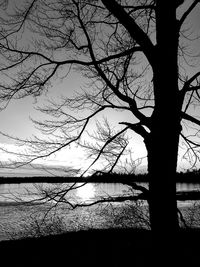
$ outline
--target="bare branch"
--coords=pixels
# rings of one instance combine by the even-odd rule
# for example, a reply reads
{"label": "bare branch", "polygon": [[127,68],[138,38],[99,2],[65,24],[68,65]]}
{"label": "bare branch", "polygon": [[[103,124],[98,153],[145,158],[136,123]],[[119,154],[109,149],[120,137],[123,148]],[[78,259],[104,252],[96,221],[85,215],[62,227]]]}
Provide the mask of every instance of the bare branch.
{"label": "bare branch", "polygon": [[184,112],[181,112],[181,116],[183,120],[184,119],[194,123],[198,125],[199,127],[200,125],[200,120],[196,119],[195,117],[188,114]]}
{"label": "bare branch", "polygon": [[129,32],[132,37],[138,42],[143,49],[143,51],[146,56],[151,64],[153,64],[154,60],[154,48],[152,43],[148,37],[136,23],[135,20],[130,17],[126,12],[123,7],[114,0],[110,1],[102,0],[102,2],[105,6],[119,21]]}
{"label": "bare branch", "polygon": [[191,78],[186,81],[181,91],[185,91],[183,92],[190,91],[191,90],[190,85],[191,87],[192,82],[198,78],[199,76],[200,78],[200,72],[197,72],[196,74],[191,77]]}
{"label": "bare branch", "polygon": [[186,19],[189,15],[194,9],[199,2],[199,0],[194,0],[192,3],[182,16],[179,21],[179,26],[178,24],[179,30]]}
{"label": "bare branch", "polygon": [[97,156],[89,166],[83,173],[82,175],[84,175],[97,161],[100,157],[107,145],[109,144],[116,138],[128,129],[128,127],[126,127],[120,131],[113,136],[107,140],[100,150]]}
{"label": "bare branch", "polygon": [[136,124],[124,122],[120,122],[120,124],[122,124],[127,125],[127,126],[138,134],[142,136],[144,139],[147,138],[149,133],[148,133],[142,125],[141,123],[134,123]]}

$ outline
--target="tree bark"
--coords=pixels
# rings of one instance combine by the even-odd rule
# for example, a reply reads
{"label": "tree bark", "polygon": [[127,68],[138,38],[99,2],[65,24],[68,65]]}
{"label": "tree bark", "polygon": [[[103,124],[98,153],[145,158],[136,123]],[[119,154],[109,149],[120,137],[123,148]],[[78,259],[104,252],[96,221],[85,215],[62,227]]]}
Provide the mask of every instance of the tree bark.
{"label": "tree bark", "polygon": [[158,266],[162,266],[160,259],[165,259],[165,263],[171,264],[171,259],[175,257],[178,245],[178,240],[179,226],[177,209],[176,190],[176,170],[177,164],[178,142],[178,129],[175,129],[171,124],[169,118],[166,124],[162,123],[160,115],[155,118],[158,124],[160,122],[159,126],[154,128],[149,139],[148,150],[148,157],[149,187],[149,197],[148,199],[151,229],[153,240],[152,255],[153,263],[158,264]]}
{"label": "tree bark", "polygon": [[[149,141],[151,149],[148,149],[148,160],[149,186],[149,205],[150,219],[152,231],[159,234],[165,232],[177,232],[179,227],[177,213],[176,188],[176,164],[175,157],[178,151],[178,139],[175,135],[173,139],[162,132],[160,136],[156,131],[156,134],[152,133]],[[166,131],[163,126],[162,131]],[[177,145],[172,146],[172,142]]]}
{"label": "tree bark", "polygon": [[176,8],[173,4],[167,6],[166,2],[157,0],[156,22],[156,34],[157,44],[155,48],[156,57],[153,66],[153,77],[155,101],[155,108],[152,115],[151,130],[148,138],[145,142],[148,154],[148,170],[150,182],[149,183],[149,203],[150,219],[152,230],[160,238],[166,241],[173,237],[179,228],[177,211],[176,190],[176,175],[179,139],[180,127],[180,115],[182,102],[181,104],[179,100],[178,79],[178,41],[179,37],[177,29]]}

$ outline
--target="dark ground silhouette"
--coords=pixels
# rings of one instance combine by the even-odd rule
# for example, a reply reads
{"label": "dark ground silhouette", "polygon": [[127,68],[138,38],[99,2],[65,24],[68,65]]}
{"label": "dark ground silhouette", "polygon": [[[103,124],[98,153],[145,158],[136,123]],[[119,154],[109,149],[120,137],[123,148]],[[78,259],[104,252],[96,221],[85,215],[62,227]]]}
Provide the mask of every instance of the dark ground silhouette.
{"label": "dark ground silhouette", "polygon": [[[180,233],[177,247],[175,253],[175,258],[171,257],[170,253],[166,250],[163,257],[159,259],[159,253],[156,258],[152,255],[153,242],[152,234],[150,231],[129,229],[111,229],[107,230],[93,230],[68,233],[57,236],[51,236],[39,238],[28,238],[23,240],[3,241],[0,242],[0,253],[1,261],[4,262],[4,266],[71,266],[75,267],[92,266],[112,267],[123,266],[165,266],[166,259],[171,262],[170,266],[200,266],[199,250],[200,244],[200,230],[185,230]],[[161,248],[161,243],[158,248]]]}

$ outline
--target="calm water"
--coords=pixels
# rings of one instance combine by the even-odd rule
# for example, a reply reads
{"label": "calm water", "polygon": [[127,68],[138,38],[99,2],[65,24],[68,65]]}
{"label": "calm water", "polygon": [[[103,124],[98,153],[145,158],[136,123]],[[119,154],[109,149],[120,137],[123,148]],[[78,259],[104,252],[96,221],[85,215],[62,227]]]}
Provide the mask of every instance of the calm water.
{"label": "calm water", "polygon": [[[66,185],[38,184],[21,184],[17,185],[0,185],[0,240],[8,239],[8,233],[21,231],[25,227],[22,225],[30,225],[30,221],[33,219],[44,215],[49,208],[51,203],[43,205],[34,205],[30,206],[24,205],[16,205],[16,201],[21,199],[26,200],[37,199],[38,195],[38,190],[57,190],[61,188],[61,186],[71,186],[71,184]],[[109,204],[105,209],[101,207],[97,211],[96,206],[85,208],[79,208],[71,211],[64,205],[60,205],[56,213],[59,213],[59,217],[63,217],[68,231],[80,229],[87,229],[88,227],[99,228],[105,228],[113,224],[113,214],[119,211],[120,208],[118,204],[116,211],[112,207],[110,210]],[[98,197],[117,196],[125,194],[130,194],[129,188],[127,186],[118,184],[94,184],[90,183],[83,186],[81,184],[77,184],[75,188],[66,195],[67,200],[74,202],[90,202]],[[116,221],[116,227],[121,221]],[[128,223],[130,223],[131,219],[130,217]],[[54,217],[54,210],[52,210]]]}
{"label": "calm water", "polygon": [[[130,189],[128,186],[119,184],[99,184],[89,183],[85,185],[78,183],[66,194],[66,198],[70,200],[77,200],[86,201],[94,199],[101,196],[105,197],[108,196],[117,196],[125,194],[130,194]],[[73,185],[71,184],[48,184],[42,183],[44,184],[8,184],[0,185],[0,202],[11,202],[21,198],[23,200],[38,199],[38,192],[44,190],[58,190],[66,188],[67,189]]]}
{"label": "calm water", "polygon": [[[103,197],[108,196],[119,196],[125,194],[131,194],[130,187],[120,184],[99,184],[89,183],[83,186],[78,182],[66,196],[70,199],[74,199],[72,198],[83,200],[95,199],[96,197],[103,196]],[[65,184],[67,185],[59,184],[43,184],[6,184],[0,185],[0,202],[4,202],[4,201],[8,202],[13,201],[18,198],[22,198],[24,200],[29,200],[33,198],[38,198],[38,192],[42,190],[58,190],[61,188],[68,188],[73,184]],[[180,191],[200,190],[200,184],[184,183],[177,183],[177,190]],[[148,187],[148,184],[141,183],[143,186]]]}
{"label": "calm water", "polygon": [[[68,192],[66,196],[69,200],[74,200],[72,199],[85,201],[92,200],[101,196],[105,197],[108,196],[118,196],[126,194],[131,194],[130,187],[120,184],[99,184],[89,183],[83,186],[78,183],[73,188],[70,192]],[[23,200],[38,199],[38,192],[41,190],[58,190],[61,188],[68,188],[73,184],[62,185],[64,184],[47,184],[6,184],[0,185],[0,202],[11,202],[21,198]],[[177,190],[180,191],[200,190],[200,184],[180,183],[177,186]],[[148,187],[148,184],[141,183],[143,186]]]}
{"label": "calm water", "polygon": [[[8,239],[8,232],[17,232],[24,228],[24,224],[30,225],[30,220],[44,214],[49,207],[46,205],[36,205],[32,206],[20,205],[16,205],[16,200],[23,200],[38,199],[38,190],[57,190],[66,185],[38,184],[21,184],[17,185],[0,185],[0,240]],[[60,207],[59,213],[64,219],[67,224],[67,230],[87,229],[89,227],[108,227],[112,224],[114,219],[119,218],[113,223],[120,227],[123,223],[120,216],[123,215],[123,220],[126,220],[126,224],[128,225],[132,222],[135,215],[135,210],[131,208],[123,214],[124,213],[118,213],[123,204],[117,205],[117,209],[107,206],[107,210],[100,209],[98,213],[94,205],[88,209],[77,209],[70,211],[66,208],[66,204]],[[80,187],[81,184],[77,184],[75,188],[66,195],[67,199],[72,202],[89,202],[100,197],[127,195],[131,193],[129,187],[121,184],[95,184],[91,183]],[[177,184],[177,190],[200,190],[200,184]],[[200,219],[199,217],[193,218],[193,211],[191,211],[190,221],[199,223]],[[183,202],[178,204],[184,209],[189,204],[187,203]],[[196,207],[199,212],[195,212],[195,216],[200,214],[200,206]],[[129,211],[133,212],[133,216],[132,218]],[[112,217],[114,213],[116,217]],[[144,186],[148,185],[143,184]]]}

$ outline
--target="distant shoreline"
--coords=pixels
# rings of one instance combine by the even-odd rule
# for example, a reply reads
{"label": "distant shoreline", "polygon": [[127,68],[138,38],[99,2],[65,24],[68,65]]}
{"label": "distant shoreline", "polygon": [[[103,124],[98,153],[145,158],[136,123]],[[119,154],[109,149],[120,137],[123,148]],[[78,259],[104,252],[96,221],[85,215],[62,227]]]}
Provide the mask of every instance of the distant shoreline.
{"label": "distant shoreline", "polygon": [[[106,174],[98,175],[83,177],[77,177],[73,176],[69,177],[63,176],[17,176],[13,177],[13,176],[0,177],[0,184],[11,184],[32,183],[75,183],[73,182],[82,183],[87,183],[85,182],[94,183],[120,183],[125,184],[127,180],[129,182],[147,183],[149,182],[149,178],[147,173],[142,173],[144,174],[131,174],[127,175],[119,174]],[[177,173],[176,176],[176,183],[186,183],[200,184],[200,171],[192,171],[194,172]]]}

